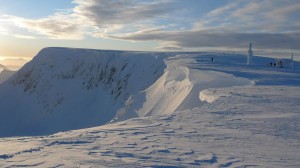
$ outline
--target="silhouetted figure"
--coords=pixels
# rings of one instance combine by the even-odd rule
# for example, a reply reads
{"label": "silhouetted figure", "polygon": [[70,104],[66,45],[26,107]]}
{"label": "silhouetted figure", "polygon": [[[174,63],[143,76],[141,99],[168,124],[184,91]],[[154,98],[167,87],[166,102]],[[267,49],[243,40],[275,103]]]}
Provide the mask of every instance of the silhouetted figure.
{"label": "silhouetted figure", "polygon": [[281,59],[278,64],[279,68],[283,68],[283,63]]}
{"label": "silhouetted figure", "polygon": [[214,58],[211,58],[211,62],[214,62]]}
{"label": "silhouetted figure", "polygon": [[273,65],[273,63],[271,61],[270,64],[271,68]]}

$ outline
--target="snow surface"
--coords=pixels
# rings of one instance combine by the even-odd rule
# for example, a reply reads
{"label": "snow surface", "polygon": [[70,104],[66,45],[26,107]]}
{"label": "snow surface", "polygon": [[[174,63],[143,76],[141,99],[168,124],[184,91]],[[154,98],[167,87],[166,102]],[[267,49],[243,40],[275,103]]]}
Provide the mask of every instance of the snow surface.
{"label": "snow surface", "polygon": [[[214,53],[157,53],[89,50],[79,49],[48,48],[44,50],[34,59],[0,87],[0,135],[4,138],[0,138],[0,167],[300,167],[300,74],[298,70],[280,69],[268,66],[273,59],[260,57],[253,57],[253,66],[246,65],[246,56]],[[52,110],[44,117],[31,118],[44,110],[37,101],[41,98],[48,103],[58,98],[61,94],[65,98],[56,106],[50,106]],[[89,117],[95,109],[98,115],[97,121],[107,116],[106,125],[88,128]],[[72,125],[82,129],[62,132],[46,136],[27,136],[30,135],[41,135],[57,131],[62,127],[66,130],[72,127],[64,127],[75,118],[79,119]],[[127,74],[131,75],[125,88],[122,84],[122,92],[117,98],[114,88],[118,88],[118,80],[124,80]],[[105,69],[110,71],[103,73],[103,80],[94,80]],[[45,126],[43,131],[32,132],[40,124]],[[23,119],[29,123],[37,122],[30,128]],[[17,126],[28,127],[18,132]],[[21,137],[4,137],[14,135],[28,135]],[[100,72],[95,67],[100,64]],[[51,119],[55,115],[62,118]],[[216,62],[211,62],[212,56]],[[122,71],[123,65],[128,65]],[[92,80],[87,85],[83,83]],[[66,122],[61,126],[59,122]]]}

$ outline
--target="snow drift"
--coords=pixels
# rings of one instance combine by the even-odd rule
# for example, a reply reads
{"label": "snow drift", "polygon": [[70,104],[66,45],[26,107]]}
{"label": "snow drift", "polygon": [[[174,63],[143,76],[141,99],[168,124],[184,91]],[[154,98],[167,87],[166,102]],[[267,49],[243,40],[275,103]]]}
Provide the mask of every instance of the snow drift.
{"label": "snow drift", "polygon": [[[173,113],[174,111],[190,109],[203,105],[202,98],[199,99],[199,92],[205,89],[212,88],[226,87],[247,85],[251,84],[251,81],[247,79],[220,72],[212,71],[205,70],[193,69],[188,68],[188,65],[192,63],[188,61],[182,62],[182,59],[186,59],[192,55],[182,55],[178,54],[178,55],[170,57],[165,60],[167,65],[163,75],[152,85],[147,89],[141,92],[135,97],[131,97],[130,102],[136,102],[134,103],[130,103],[126,106],[126,110],[132,115],[133,111],[135,116],[143,117],[147,116],[158,115],[167,115]],[[122,110],[122,115],[124,115],[124,110]]]}

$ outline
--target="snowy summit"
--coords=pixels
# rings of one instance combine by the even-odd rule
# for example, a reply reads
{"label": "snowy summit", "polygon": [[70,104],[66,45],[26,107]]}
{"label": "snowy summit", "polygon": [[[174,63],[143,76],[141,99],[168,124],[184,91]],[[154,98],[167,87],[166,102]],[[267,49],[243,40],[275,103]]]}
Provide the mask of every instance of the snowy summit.
{"label": "snowy summit", "polygon": [[0,85],[0,167],[300,167],[300,89],[299,62],[293,62],[293,69],[283,62],[281,67],[273,66],[276,59],[254,56],[250,46],[251,61],[244,55],[224,53],[192,52],[140,52],[60,48],[45,48],[31,61]]}

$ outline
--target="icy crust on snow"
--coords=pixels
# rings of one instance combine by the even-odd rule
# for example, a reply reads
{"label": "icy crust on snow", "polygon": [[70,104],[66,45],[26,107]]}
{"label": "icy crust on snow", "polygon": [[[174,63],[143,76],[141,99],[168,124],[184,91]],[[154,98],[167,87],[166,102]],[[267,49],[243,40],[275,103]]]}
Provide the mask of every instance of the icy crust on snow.
{"label": "icy crust on snow", "polygon": [[0,136],[25,135],[40,135],[73,129],[83,128],[101,125],[106,123],[113,119],[117,110],[123,107],[130,95],[134,95],[145,89],[156,81],[162,74],[166,66],[164,62],[165,54],[138,52],[108,51],[81,49],[51,48],[45,48],[35,58],[21,69],[0,88]]}

